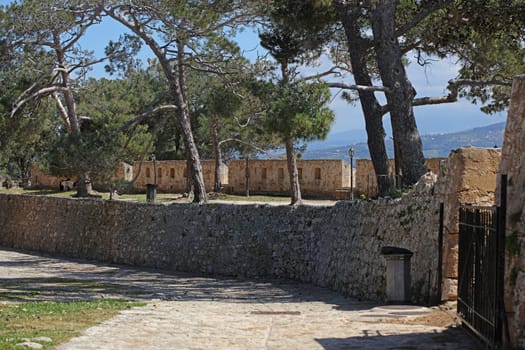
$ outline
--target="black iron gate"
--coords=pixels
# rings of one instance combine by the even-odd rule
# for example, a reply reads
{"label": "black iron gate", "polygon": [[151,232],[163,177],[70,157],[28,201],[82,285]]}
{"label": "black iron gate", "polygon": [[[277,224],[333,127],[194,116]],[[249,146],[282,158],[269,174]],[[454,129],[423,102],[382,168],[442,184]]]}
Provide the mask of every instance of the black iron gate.
{"label": "black iron gate", "polygon": [[458,282],[458,314],[466,326],[488,344],[493,346],[501,344],[504,318],[503,294],[504,278],[504,229],[506,194],[506,186],[502,186],[502,207],[479,207],[466,205],[460,207],[459,228],[459,259]]}

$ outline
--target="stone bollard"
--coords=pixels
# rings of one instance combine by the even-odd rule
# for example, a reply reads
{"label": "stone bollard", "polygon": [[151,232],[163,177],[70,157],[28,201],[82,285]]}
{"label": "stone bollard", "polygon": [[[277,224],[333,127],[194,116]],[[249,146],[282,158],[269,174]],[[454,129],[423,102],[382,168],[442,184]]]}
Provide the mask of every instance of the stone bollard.
{"label": "stone bollard", "polygon": [[410,260],[413,254],[412,252],[404,248],[392,247],[384,247],[381,249],[381,253],[385,258],[387,263],[386,282],[386,291],[387,301],[391,303],[404,303],[410,301],[411,273],[410,274],[411,269]]}

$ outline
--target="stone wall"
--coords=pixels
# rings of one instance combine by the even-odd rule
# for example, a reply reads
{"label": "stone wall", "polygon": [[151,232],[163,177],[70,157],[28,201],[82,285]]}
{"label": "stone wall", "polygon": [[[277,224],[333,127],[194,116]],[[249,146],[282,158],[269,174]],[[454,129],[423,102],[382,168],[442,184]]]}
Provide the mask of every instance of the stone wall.
{"label": "stone wall", "polygon": [[[342,160],[298,160],[297,165],[302,196],[313,197],[336,198],[336,192],[344,188],[348,189],[350,186],[350,164]],[[248,164],[249,172],[249,185],[250,193],[263,193],[288,195],[290,190],[290,184],[286,160],[250,160]],[[244,193],[246,185],[246,160],[232,160],[229,162],[228,183],[230,191],[234,193]]]}
{"label": "stone wall", "polygon": [[505,295],[505,301],[510,337],[513,346],[521,349],[525,348],[525,209],[525,125],[525,74],[515,78],[513,84],[502,152],[502,159],[499,173],[508,175],[508,189],[506,230]]}
{"label": "stone wall", "polygon": [[345,201],[329,207],[300,206],[296,208],[287,206],[229,205],[205,205],[185,204],[173,205],[145,204],[89,199],[72,199],[19,195],[0,194],[0,245],[72,257],[98,260],[103,262],[146,266],[181,271],[237,276],[266,277],[291,279],[328,287],[347,295],[365,299],[379,300],[385,297],[385,277],[386,261],[379,253],[383,246],[397,246],[413,251],[412,266],[412,288],[415,301],[424,302],[436,294],[438,215],[438,208],[427,188],[424,192],[404,196],[401,200]]}
{"label": "stone wall", "polygon": [[455,300],[457,296],[458,264],[459,220],[459,208],[461,204],[469,204],[481,206],[493,205],[497,174],[501,156],[501,150],[492,148],[461,148],[451,152],[449,158],[442,166],[435,189],[436,200],[444,204],[444,258],[443,275],[444,279],[442,300]]}
{"label": "stone wall", "polygon": [[[375,172],[372,161],[369,159],[356,159],[356,177],[355,175],[356,190],[357,194],[363,194],[369,197],[373,197],[377,196],[378,190],[377,185],[377,181]],[[439,174],[440,163],[446,159],[442,158],[427,158],[426,161],[428,170],[435,174]],[[395,163],[394,159],[390,159],[389,162],[390,170],[393,175],[395,172]]]}

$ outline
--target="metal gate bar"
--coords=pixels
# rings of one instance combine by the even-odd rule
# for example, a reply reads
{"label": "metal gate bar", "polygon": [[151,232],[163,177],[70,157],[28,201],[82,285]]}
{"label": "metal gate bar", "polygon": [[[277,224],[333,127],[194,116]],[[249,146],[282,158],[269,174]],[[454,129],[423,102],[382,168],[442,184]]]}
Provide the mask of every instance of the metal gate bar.
{"label": "metal gate bar", "polygon": [[499,264],[498,209],[494,207],[484,207],[462,206],[460,212],[459,257],[458,304],[458,313],[462,319],[464,324],[481,337],[487,344],[498,344],[501,340],[499,320],[499,301],[500,293],[498,284],[499,278]]}

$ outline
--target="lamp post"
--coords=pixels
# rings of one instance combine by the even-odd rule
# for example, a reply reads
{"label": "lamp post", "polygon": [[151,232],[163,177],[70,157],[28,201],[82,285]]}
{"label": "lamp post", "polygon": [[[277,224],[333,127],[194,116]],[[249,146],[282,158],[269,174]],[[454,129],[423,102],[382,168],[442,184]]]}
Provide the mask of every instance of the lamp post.
{"label": "lamp post", "polygon": [[155,154],[152,154],[151,157],[153,164],[154,180],[154,184],[147,184],[146,187],[147,187],[146,198],[148,202],[155,202],[157,184],[156,165],[156,158]]}
{"label": "lamp post", "polygon": [[348,151],[348,152],[350,159],[350,199],[353,200],[354,200],[353,181],[353,159],[355,152],[354,148],[351,147]]}
{"label": "lamp post", "polygon": [[154,183],[155,187],[157,186],[157,182],[156,165],[156,158],[155,154],[152,154],[151,157],[152,162],[153,160],[153,165],[154,179]]}

